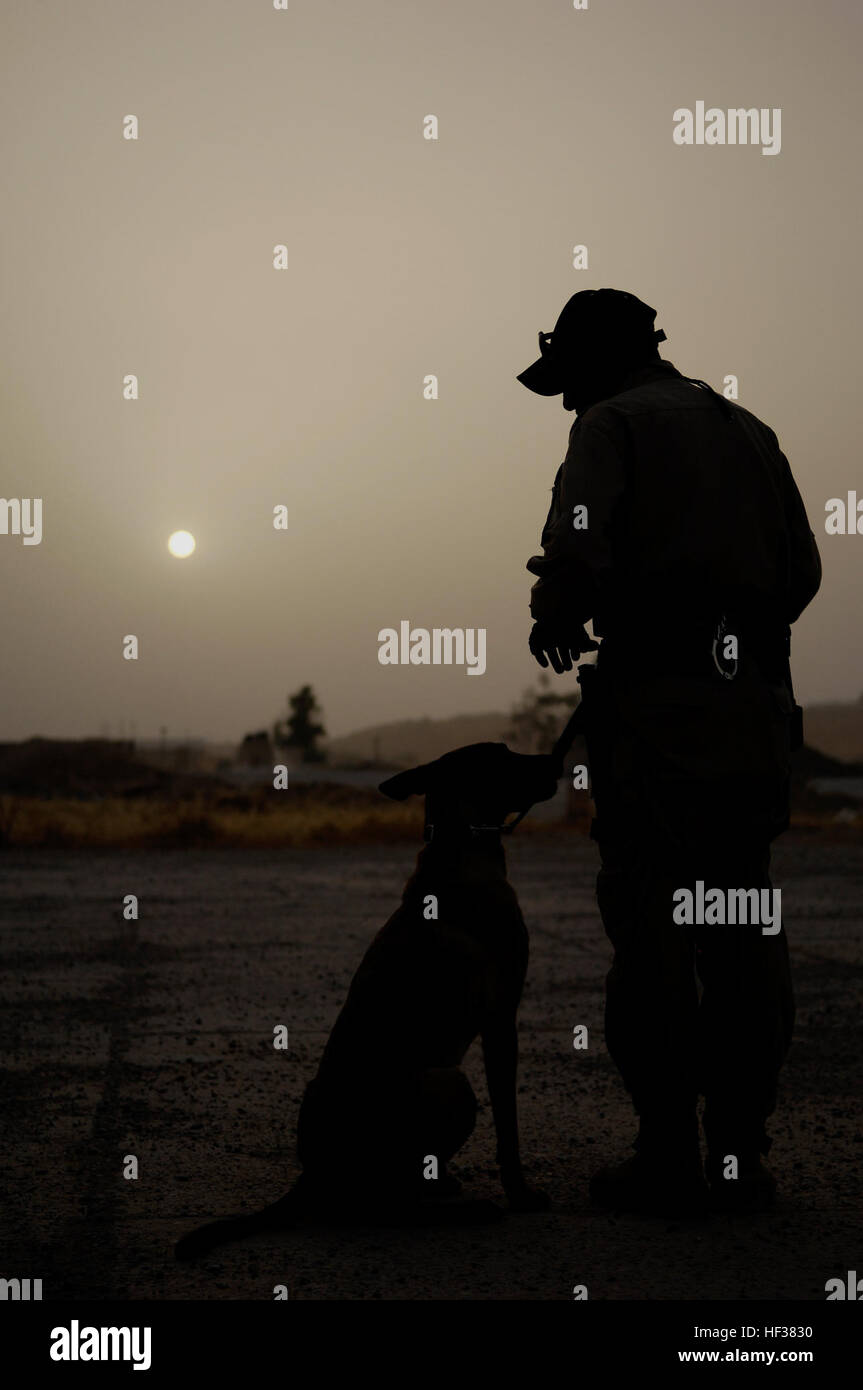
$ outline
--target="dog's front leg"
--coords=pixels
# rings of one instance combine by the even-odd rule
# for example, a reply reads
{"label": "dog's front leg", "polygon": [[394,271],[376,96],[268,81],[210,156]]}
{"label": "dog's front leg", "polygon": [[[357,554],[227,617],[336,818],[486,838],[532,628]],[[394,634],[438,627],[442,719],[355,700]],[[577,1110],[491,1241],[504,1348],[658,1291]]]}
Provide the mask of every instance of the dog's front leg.
{"label": "dog's front leg", "polygon": [[497,1136],[497,1160],[500,1167],[503,1187],[511,1206],[519,1210],[544,1210],[550,1205],[546,1194],[529,1186],[524,1179],[520,1158],[517,1114],[516,1083],[518,1048],[516,1022],[514,1016],[507,1019],[495,1019],[483,1030],[482,1041],[487,1081]]}

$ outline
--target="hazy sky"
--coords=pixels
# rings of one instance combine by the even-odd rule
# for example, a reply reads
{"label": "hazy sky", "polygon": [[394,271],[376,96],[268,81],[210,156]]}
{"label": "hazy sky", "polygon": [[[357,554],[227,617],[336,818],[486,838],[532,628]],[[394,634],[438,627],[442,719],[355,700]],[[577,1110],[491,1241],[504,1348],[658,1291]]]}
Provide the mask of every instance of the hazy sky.
{"label": "hazy sky", "polygon": [[[860,7],[851,0],[595,0],[581,13],[567,0],[291,0],[286,14],[266,0],[95,0],[77,5],[5,4],[2,22],[3,236],[2,495],[43,499],[43,543],[0,534],[4,679],[0,738],[96,734],[108,724],[232,739],[272,721],[288,691],[312,682],[333,735],[387,719],[506,708],[539,671],[527,653],[529,574],[572,416],[515,382],[570,293],[608,285],[630,290],[658,308],[667,359],[716,385],[737,374],[741,402],[775,428],[797,478],[823,555],[824,588],[795,629],[794,669],[801,699],[856,698],[863,689],[859,604],[863,536],[825,536],[825,501],[863,486],[859,421],[860,226],[859,125]],[[486,628],[488,668],[380,666],[377,632],[405,618],[415,626]],[[672,139],[674,109],[706,106],[781,108],[781,153],[768,157],[759,146],[677,146]],[[178,527],[193,531],[199,548],[188,561],[171,558],[165,540]],[[122,659],[124,635],[139,636],[139,661]],[[574,244],[588,245],[589,270],[572,269]],[[272,508],[289,506],[289,531],[273,530]],[[123,377],[138,375],[140,399],[123,401]],[[423,400],[423,377],[439,376],[439,400]],[[121,138],[126,114],[140,120],[138,141]],[[438,117],[439,140],[423,139],[423,117]],[[288,246],[289,269],[273,269],[275,244]]]}

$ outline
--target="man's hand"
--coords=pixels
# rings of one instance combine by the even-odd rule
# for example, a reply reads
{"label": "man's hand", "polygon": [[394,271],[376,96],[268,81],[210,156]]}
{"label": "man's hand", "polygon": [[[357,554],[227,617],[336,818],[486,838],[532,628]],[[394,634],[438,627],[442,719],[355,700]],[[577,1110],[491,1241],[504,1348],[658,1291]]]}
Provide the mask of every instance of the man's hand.
{"label": "man's hand", "polygon": [[598,643],[591,639],[582,625],[565,629],[554,627],[542,622],[536,622],[531,631],[529,639],[529,649],[540,666],[544,669],[550,664],[555,672],[559,674],[573,669],[573,664],[584,652],[598,650]]}

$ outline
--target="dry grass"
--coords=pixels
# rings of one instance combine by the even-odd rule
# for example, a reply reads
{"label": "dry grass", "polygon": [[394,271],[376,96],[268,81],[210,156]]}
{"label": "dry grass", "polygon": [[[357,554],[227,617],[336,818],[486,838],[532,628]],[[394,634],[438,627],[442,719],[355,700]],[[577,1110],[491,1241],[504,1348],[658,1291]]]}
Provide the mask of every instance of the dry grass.
{"label": "dry grass", "polygon": [[260,796],[240,796],[217,799],[202,796],[178,799],[108,797],[84,800],[67,798],[0,798],[0,843],[18,847],[73,848],[220,847],[276,848],[392,841],[422,836],[422,808],[387,802],[376,796],[373,803],[362,795],[334,796],[329,788],[321,796],[300,795],[284,801]]}
{"label": "dry grass", "polygon": [[[94,799],[0,797],[0,845],[39,848],[125,848],[180,847],[247,848],[312,847],[421,840],[423,827],[422,804],[389,802],[375,793],[366,794],[345,788],[302,788],[290,801],[273,795],[170,800],[109,797]],[[542,828],[527,820],[518,833],[535,833]]]}
{"label": "dry grass", "polygon": [[[375,792],[320,783],[291,789],[290,799],[270,791],[174,798],[104,796],[95,798],[0,796],[0,847],[89,849],[174,847],[249,848],[314,847],[419,841],[422,836],[424,810],[416,798],[406,803],[390,802]],[[806,807],[791,817],[793,829],[818,833],[832,839],[859,840],[861,823],[837,824],[831,814],[819,816]],[[558,832],[563,828],[575,833],[589,834],[589,812],[568,822],[527,819],[518,827],[519,838]]]}

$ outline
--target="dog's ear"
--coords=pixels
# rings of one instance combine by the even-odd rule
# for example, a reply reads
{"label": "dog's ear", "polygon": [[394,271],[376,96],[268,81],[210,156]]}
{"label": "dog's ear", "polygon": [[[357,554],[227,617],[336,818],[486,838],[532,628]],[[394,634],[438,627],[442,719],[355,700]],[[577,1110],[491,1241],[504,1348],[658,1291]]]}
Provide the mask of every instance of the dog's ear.
{"label": "dog's ear", "polygon": [[378,790],[393,799],[404,800],[411,795],[418,794],[424,794],[429,788],[434,763],[429,763],[399,773],[379,784]]}

